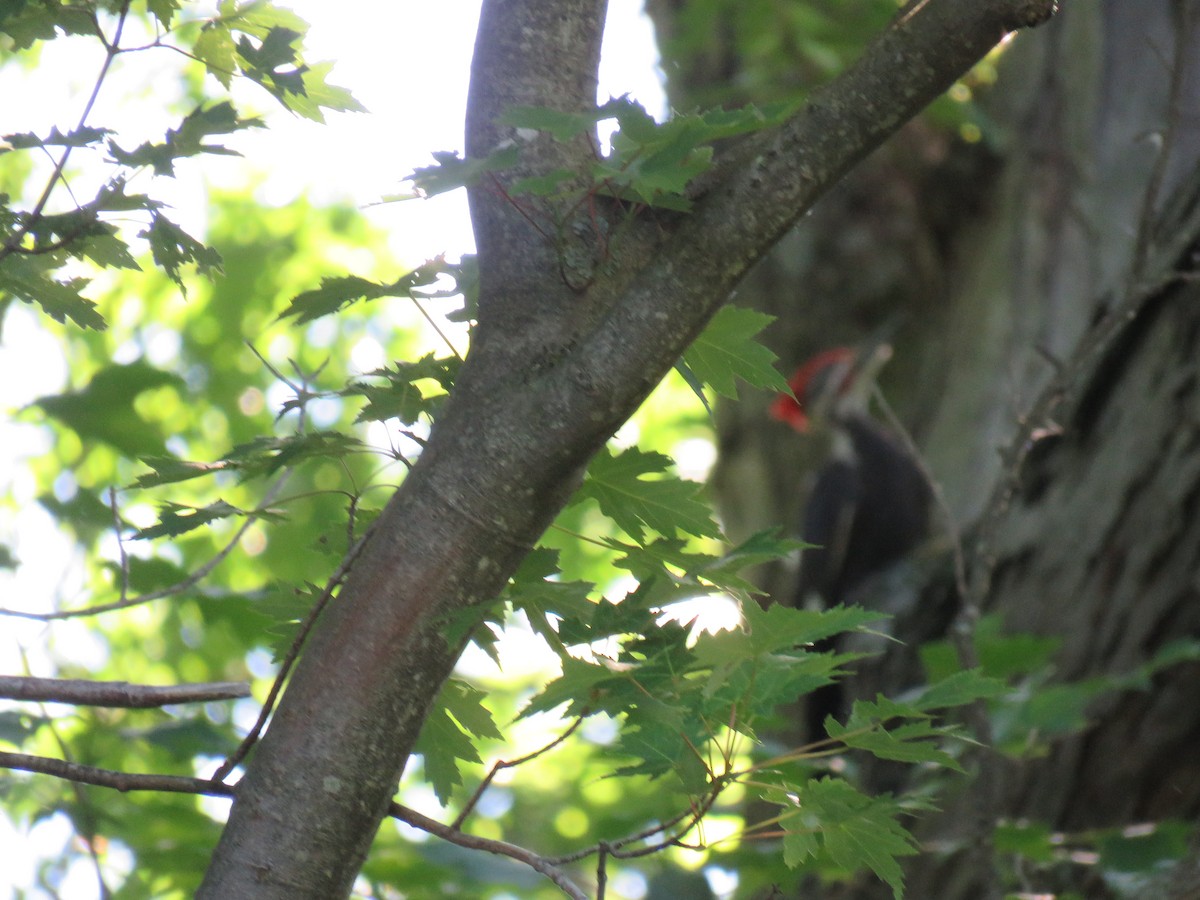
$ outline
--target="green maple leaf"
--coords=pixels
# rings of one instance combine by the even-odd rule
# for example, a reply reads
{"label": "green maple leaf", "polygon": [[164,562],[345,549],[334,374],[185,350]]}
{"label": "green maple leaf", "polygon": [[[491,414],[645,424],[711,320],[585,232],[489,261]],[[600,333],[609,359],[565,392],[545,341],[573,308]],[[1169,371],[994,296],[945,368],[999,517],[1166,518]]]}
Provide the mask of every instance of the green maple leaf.
{"label": "green maple leaf", "polygon": [[350,112],[366,112],[366,108],[356,99],[348,89],[327,82],[326,77],[332,69],[332,63],[316,63],[303,69],[300,75],[300,90],[287,92],[281,98],[288,109],[311,120],[321,123],[325,121],[323,110]]}
{"label": "green maple leaf", "polygon": [[83,296],[81,292],[88,284],[87,279],[79,278],[59,281],[52,277],[43,261],[13,255],[0,262],[0,298],[15,297],[27,303],[35,303],[54,320],[61,323],[69,319],[80,327],[101,330],[107,329],[107,323],[96,309],[96,304]]}
{"label": "green maple leaf", "polygon": [[616,456],[606,448],[601,450],[588,469],[587,476],[571,503],[593,498],[604,513],[639,543],[644,543],[646,529],[671,537],[678,531],[702,537],[720,537],[720,531],[712,518],[710,506],[700,499],[701,485],[669,475],[667,471],[672,461],[665,455],[631,448]]}
{"label": "green maple leaf", "polygon": [[341,458],[351,453],[360,452],[365,445],[357,438],[334,431],[321,431],[278,438],[261,437],[234,447],[222,460],[228,467],[239,470],[246,478],[270,474],[282,468],[297,465],[305,460],[317,458]]}
{"label": "green maple leaf", "polygon": [[881,613],[854,606],[837,606],[824,611],[799,609],[774,604],[765,610],[755,603],[743,604],[742,612],[744,623],[742,631],[745,640],[755,653],[771,653],[797,646],[813,644],[841,633],[863,628],[869,623],[878,621],[886,617]]}
{"label": "green maple leaf", "polygon": [[179,9],[181,0],[147,0],[147,8],[158,21],[161,26],[169,29],[171,25],[171,21],[175,13]]}
{"label": "green maple leaf", "polygon": [[847,747],[867,751],[878,758],[913,763],[931,763],[941,768],[962,772],[962,766],[953,756],[937,747],[931,739],[943,736],[945,731],[926,721],[919,721],[886,729],[881,729],[855,734],[832,720],[826,725],[830,737],[842,739]]}
{"label": "green maple leaf", "polygon": [[205,24],[192,50],[198,60],[204,63],[207,69],[227,90],[230,86],[236,66],[235,44],[229,24],[217,20]]}
{"label": "green maple leaf", "polygon": [[737,399],[736,380],[740,379],[755,387],[781,392],[789,391],[785,378],[775,369],[776,355],[753,338],[774,319],[770,316],[750,309],[726,305],[714,317],[707,327],[684,354],[683,360],[692,373],[722,396]]}
{"label": "green maple leaf", "polygon": [[560,653],[566,653],[565,643],[578,643],[590,638],[589,624],[596,607],[590,596],[593,586],[586,582],[564,582],[541,579],[533,582],[524,582],[512,585],[506,595],[515,610],[525,611],[533,630],[544,638],[551,647]]}
{"label": "green maple leaf", "polygon": [[140,476],[134,481],[134,486],[143,488],[179,482],[205,476],[229,468],[225,462],[207,463],[182,460],[168,456],[148,456],[140,458],[142,462],[154,471]]}
{"label": "green maple leaf", "polygon": [[728,549],[718,557],[712,557],[700,567],[691,570],[698,576],[733,595],[746,598],[762,592],[760,588],[741,574],[744,569],[784,557],[789,553],[804,546],[802,542],[778,536],[780,529],[776,527],[758,532],[740,544]]}
{"label": "green maple leaf", "polygon": [[917,850],[913,839],[895,819],[902,810],[897,802],[887,797],[868,798],[840,779],[829,778],[810,782],[796,790],[796,813],[780,819],[785,828],[784,861],[791,867],[798,865],[822,848],[836,864],[852,872],[867,867],[892,888],[896,900],[903,896],[903,874],[897,858],[916,854]]}
{"label": "green maple leaf", "polygon": [[455,788],[463,783],[458,761],[479,762],[480,758],[469,737],[454,721],[444,708],[434,707],[426,719],[413,751],[422,755],[424,766],[424,777],[433,788],[440,803],[444,806],[448,804]]}
{"label": "green maple leaf", "polygon": [[[397,362],[393,368],[383,368],[367,373],[368,380],[357,381],[338,393],[343,396],[363,396],[368,402],[356,417],[356,421],[381,421],[396,417],[406,424],[413,424],[421,413],[431,414],[452,386],[459,361],[452,357],[436,357],[431,353],[414,362]],[[444,390],[427,394],[415,381],[436,381]]]}
{"label": "green maple leaf", "polygon": [[233,506],[222,500],[219,500],[203,508],[194,507],[176,503],[167,503],[162,505],[158,524],[137,531],[134,536],[139,539],[150,539],[166,536],[178,536],[220,519],[243,515],[244,511]]}
{"label": "green maple leaf", "polygon": [[472,735],[480,738],[503,739],[504,735],[497,727],[491,713],[481,702],[488,694],[460,680],[451,678],[443,689],[439,701],[454,718],[459,725]]}
{"label": "green maple leaf", "polygon": [[477,183],[484,175],[504,170],[515,165],[519,157],[519,146],[509,142],[485,157],[475,158],[460,158],[455,151],[436,151],[432,154],[436,162],[433,166],[418,168],[404,180],[411,181],[419,192],[418,196],[432,196],[451,190]]}
{"label": "green maple leaf", "polygon": [[561,675],[544,686],[542,690],[528,701],[517,718],[522,719],[540,712],[547,712],[566,703],[566,708],[560,713],[564,717],[582,715],[597,709],[620,708],[629,703],[622,703],[636,692],[622,672],[622,668],[615,664],[597,664],[567,656],[561,658]]}
{"label": "green maple leaf", "polygon": [[1003,680],[985,675],[980,670],[975,669],[958,672],[930,685],[912,703],[922,710],[933,710],[964,705],[979,699],[993,699],[1010,693],[1010,688]]}
{"label": "green maple leaf", "polygon": [[298,324],[303,324],[336,312],[354,303],[364,300],[368,301],[384,297],[411,297],[414,288],[432,285],[447,267],[443,259],[437,258],[412,269],[392,283],[379,283],[356,276],[323,277],[320,287],[303,292],[292,299],[286,309],[278,315],[278,320],[293,316]]}
{"label": "green maple leaf", "polygon": [[451,679],[446,684],[423,726],[414,751],[422,755],[424,763],[424,774],[443,807],[448,803],[455,787],[462,784],[459,762],[480,763],[481,759],[471,737],[500,739],[504,736],[496,726],[490,712],[481,702],[485,693],[457,679]]}
{"label": "green maple leaf", "polygon": [[154,262],[186,293],[181,271],[183,265],[190,263],[195,265],[198,272],[202,274],[218,273],[222,272],[222,261],[218,252],[196,240],[160,213],[154,211],[150,226],[138,234],[149,241]]}

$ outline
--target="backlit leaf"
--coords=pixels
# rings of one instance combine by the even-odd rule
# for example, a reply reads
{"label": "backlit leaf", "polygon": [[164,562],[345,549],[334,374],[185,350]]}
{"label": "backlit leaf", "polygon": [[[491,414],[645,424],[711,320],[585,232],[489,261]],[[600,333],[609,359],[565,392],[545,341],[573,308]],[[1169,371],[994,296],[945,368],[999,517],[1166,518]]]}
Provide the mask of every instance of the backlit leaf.
{"label": "backlit leaf", "polygon": [[572,504],[590,498],[631,537],[642,543],[647,528],[662,535],[673,536],[678,532],[700,536],[717,537],[719,533],[708,505],[700,499],[702,485],[682,480],[669,474],[670,459],[664,455],[631,448],[615,456],[605,447],[592,461],[583,484],[573,498]]}

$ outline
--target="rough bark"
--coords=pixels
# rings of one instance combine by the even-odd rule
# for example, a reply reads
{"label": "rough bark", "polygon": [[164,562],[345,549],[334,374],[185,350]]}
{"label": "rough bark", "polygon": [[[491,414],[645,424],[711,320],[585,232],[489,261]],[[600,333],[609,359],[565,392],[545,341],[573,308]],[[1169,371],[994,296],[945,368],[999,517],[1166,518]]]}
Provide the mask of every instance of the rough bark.
{"label": "rough bark", "polygon": [[[633,229],[638,245],[616,247],[619,275],[599,268],[583,285],[563,277],[559,248],[547,243],[503,194],[505,178],[475,187],[471,195],[481,266],[480,314],[470,354],[422,456],[382,515],[336,600],[322,616],[263,741],[252,757],[199,897],[336,897],[348,893],[431,703],[459,653],[441,634],[447,616],[494,597],[573,489],[582,466],[638,405],[725,299],[749,266],[839,177],[1011,30],[1049,17],[1050,0],[932,0],[907,6],[856,66],[787,124],[739,144],[723,157],[689,215]],[[492,0],[484,5],[469,105],[468,147],[477,152],[522,135],[495,125],[495,115],[513,101],[574,110],[591,104],[603,4],[600,0]],[[585,149],[530,141],[523,164],[540,173],[580,158]]]}
{"label": "rough bark", "polygon": [[[783,244],[791,253],[748,278],[740,295],[765,286],[764,306],[785,317],[779,328],[785,359],[868,332],[898,309],[920,311],[898,335],[910,370],[892,373],[884,392],[894,396],[968,538],[965,547],[980,608],[999,613],[1009,629],[1063,638],[1055,674],[1065,680],[1130,672],[1171,641],[1197,635],[1198,478],[1196,320],[1194,199],[1200,83],[1194,62],[1181,87],[1177,110],[1168,107],[1178,33],[1185,61],[1199,58],[1196,3],[1113,1],[1067,5],[1055,27],[1021,37],[1005,57],[989,111],[1004,140],[993,176],[960,183],[948,194],[959,203],[948,240],[926,214],[949,196],[928,160],[893,143],[826,200]],[[909,896],[945,899],[986,897],[996,880],[962,849],[963,838],[980,835],[979,817],[1029,817],[1063,830],[1127,825],[1169,816],[1195,820],[1200,798],[1196,753],[1200,711],[1193,699],[1197,665],[1187,662],[1157,675],[1145,688],[1108,696],[1090,710],[1095,725],[1058,743],[1046,758],[1005,764],[993,757],[984,763],[1001,775],[995,802],[973,789],[949,801],[946,816],[917,823],[932,849],[909,866]],[[798,482],[804,455],[784,450],[757,408],[727,410],[718,483],[727,486],[721,508],[737,523],[749,518],[755,490],[776,498]],[[856,302],[862,267],[826,280],[817,276],[825,262],[807,251],[825,237],[832,221],[862,237],[862,258],[873,260],[865,303]],[[913,644],[944,631],[954,613],[949,565],[937,570],[923,607],[896,624]],[[917,677],[911,648],[889,653],[875,668],[863,665],[858,691],[900,690]],[[1027,891],[1080,890],[1091,899],[1110,896],[1085,866],[1064,871],[1028,874]],[[894,234],[882,227],[895,205],[855,200],[856,181],[870,198],[916,195]],[[1153,242],[1139,241],[1148,182],[1161,176],[1160,197],[1147,221],[1158,223]],[[1171,885],[1147,896],[1194,897],[1194,859]],[[918,271],[894,273],[896,246],[931,250],[907,253]],[[890,897],[884,886],[861,884],[837,897]],[[794,296],[832,307],[823,318],[787,304]],[[1171,146],[1166,166],[1156,172],[1163,142]],[[922,280],[929,258],[940,271]]]}
{"label": "rough bark", "polygon": [[[965,514],[984,509],[978,544],[970,547],[979,602],[1014,630],[1062,638],[1055,674],[1066,681],[1131,672],[1168,644],[1197,634],[1196,565],[1200,547],[1196,516],[1196,290],[1190,276],[1200,235],[1196,217],[1197,123],[1187,112],[1198,104],[1196,4],[1114,2],[1065,15],[1061,29],[1030,40],[1020,59],[1030,92],[1019,123],[1025,136],[1002,182],[1000,211],[963,278],[968,289],[960,321],[991,322],[957,351],[992,373],[991,385],[972,402],[962,382],[943,394],[944,419],[931,431],[930,458],[938,472],[954,472],[956,508]],[[1108,696],[1088,711],[1095,725],[1056,744],[1048,756],[1002,767],[995,815],[1035,819],[1067,832],[1168,818],[1194,819],[1200,803],[1200,784],[1194,750],[1200,716],[1186,697],[1198,671],[1189,662],[1160,673],[1146,688]],[[947,897],[978,897],[978,877],[927,857],[914,868],[913,892]],[[1098,898],[1105,892],[1082,866],[1044,889],[1073,887]],[[981,798],[970,794],[945,819],[939,833],[961,832]],[[972,421],[957,442],[934,443],[954,418]],[[1185,64],[1175,110],[1170,109],[1172,67]],[[1146,204],[1147,185],[1161,177],[1161,200]],[[989,472],[990,495],[977,486],[980,474]],[[1021,417],[1003,411],[1016,397]],[[997,259],[1010,261],[999,278]]]}

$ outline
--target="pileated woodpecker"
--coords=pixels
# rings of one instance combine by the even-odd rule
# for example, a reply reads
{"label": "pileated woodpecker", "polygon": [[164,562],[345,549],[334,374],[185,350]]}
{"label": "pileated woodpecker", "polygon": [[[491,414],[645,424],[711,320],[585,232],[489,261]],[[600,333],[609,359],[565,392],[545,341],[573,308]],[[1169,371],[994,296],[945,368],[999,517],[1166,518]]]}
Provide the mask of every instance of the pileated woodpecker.
{"label": "pileated woodpecker", "polygon": [[860,353],[844,347],[828,350],[810,359],[796,371],[789,383],[796,397],[781,394],[771,406],[771,415],[804,434],[816,421],[827,421],[833,432],[833,456],[817,476],[804,511],[801,539],[813,546],[803,550],[796,602],[801,607],[814,592],[826,606],[855,601],[855,589],[911,551],[928,533],[931,491],[920,468],[896,438],[867,414],[870,387],[878,370],[890,356],[890,348],[880,344]]}

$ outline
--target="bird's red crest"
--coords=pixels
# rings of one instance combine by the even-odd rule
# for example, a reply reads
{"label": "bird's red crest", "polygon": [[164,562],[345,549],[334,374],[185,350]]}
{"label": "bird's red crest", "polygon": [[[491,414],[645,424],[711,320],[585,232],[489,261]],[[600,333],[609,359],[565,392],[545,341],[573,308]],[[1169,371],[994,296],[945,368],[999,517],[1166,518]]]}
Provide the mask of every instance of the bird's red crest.
{"label": "bird's red crest", "polygon": [[819,353],[800,366],[789,380],[789,385],[794,395],[781,394],[777,396],[770,406],[770,416],[787,424],[796,430],[802,432],[807,431],[809,426],[809,417],[804,407],[804,400],[810,384],[815,376],[829,366],[847,361],[854,356],[854,351],[847,347],[836,347]]}

